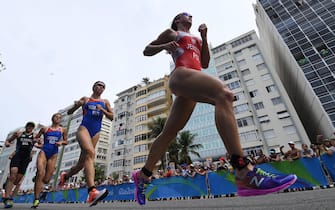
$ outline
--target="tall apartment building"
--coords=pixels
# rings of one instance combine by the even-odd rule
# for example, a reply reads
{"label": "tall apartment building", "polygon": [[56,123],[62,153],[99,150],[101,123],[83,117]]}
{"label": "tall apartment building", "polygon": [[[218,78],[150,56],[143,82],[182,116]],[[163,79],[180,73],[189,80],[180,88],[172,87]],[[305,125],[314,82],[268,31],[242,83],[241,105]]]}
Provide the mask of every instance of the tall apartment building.
{"label": "tall apartment building", "polygon": [[330,138],[335,130],[335,40],[335,2],[331,0],[257,0],[256,4],[254,8],[261,41],[264,45],[265,53],[281,80],[301,120],[311,141],[315,141],[318,133]]}
{"label": "tall apartment building", "polygon": [[172,95],[170,90],[168,86],[168,76],[164,76],[163,78],[150,82],[144,86],[138,88],[136,92],[134,132],[135,138],[134,137],[133,156],[133,168],[135,169],[143,167],[148,155],[149,151],[154,139],[149,136],[150,131],[148,128],[148,124],[159,117],[163,118],[167,118],[172,102]]}
{"label": "tall apartment building", "polygon": [[164,76],[163,78],[153,81],[148,81],[143,85],[134,86],[117,94],[118,98],[114,103],[114,107],[115,123],[113,127],[113,141],[111,151],[111,160],[108,171],[109,175],[115,175],[121,178],[124,175],[130,175],[133,170],[143,166],[147,158],[153,139],[149,139],[149,133],[148,124],[158,117],[166,118],[170,109],[172,101],[172,97],[171,92],[168,87],[168,76]]}
{"label": "tall apartment building", "polygon": [[121,178],[124,174],[130,176],[133,169],[132,165],[133,159],[132,153],[133,149],[134,137],[134,123],[135,101],[135,97],[136,91],[139,86],[134,86],[117,94],[118,99],[114,101],[114,122],[112,130],[112,141],[110,145],[110,149],[108,151],[108,156],[110,160],[108,166],[108,175],[112,176],[117,176]]}
{"label": "tall apartment building", "polygon": [[[299,144],[310,142],[300,120],[277,75],[271,73],[270,68],[272,68],[263,57],[264,54],[260,43],[255,31],[251,31],[232,40],[211,49],[212,58],[211,64],[208,70],[211,72],[214,66],[217,72],[217,77],[225,82],[230,89],[234,92],[235,98],[233,105],[242,147],[246,154],[256,154],[257,150],[262,149],[266,155],[271,148],[275,148],[278,152],[281,145],[287,146],[288,141],[294,141]],[[201,143],[204,147],[199,150],[202,159],[209,157],[216,158],[225,154],[226,151],[216,131],[214,119],[214,111],[213,107],[209,107],[202,104],[198,104],[184,130],[189,130],[193,133],[197,134],[195,138],[195,143]],[[193,160],[197,159],[193,156]]]}

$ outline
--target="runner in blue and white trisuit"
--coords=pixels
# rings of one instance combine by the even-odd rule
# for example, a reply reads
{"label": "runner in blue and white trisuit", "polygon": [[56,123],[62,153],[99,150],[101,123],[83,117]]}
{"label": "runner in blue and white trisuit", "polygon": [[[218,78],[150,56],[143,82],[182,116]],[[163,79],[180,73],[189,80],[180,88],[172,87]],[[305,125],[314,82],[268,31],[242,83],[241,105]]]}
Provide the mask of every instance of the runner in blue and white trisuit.
{"label": "runner in blue and white trisuit", "polygon": [[[39,144],[38,145],[41,149],[38,155],[36,163],[37,170],[35,179],[34,192],[34,199],[32,208],[37,208],[39,205],[39,196],[43,188],[43,184],[47,184],[49,183],[54,171],[57,159],[58,153],[58,147],[67,144],[67,130],[60,125],[62,117],[60,113],[57,113],[52,116],[51,121],[52,119],[52,125],[49,127],[45,127],[41,128],[39,132],[35,138],[39,140]],[[39,138],[43,135],[43,141]]]}
{"label": "runner in blue and white trisuit", "polygon": [[109,101],[106,99],[101,99],[101,95],[105,89],[105,83],[101,81],[96,81],[93,86],[93,94],[89,97],[82,97],[79,101],[75,101],[75,102],[72,108],[68,110],[68,114],[72,114],[76,110],[81,107],[83,111],[83,117],[82,122],[78,129],[77,134],[77,139],[79,144],[81,148],[81,153],[77,164],[73,167],[67,172],[62,172],[60,178],[59,185],[63,186],[66,181],[73,175],[77,173],[84,168],[85,172],[85,178],[87,183],[88,191],[88,196],[87,203],[91,206],[96,205],[98,201],[102,200],[107,196],[108,192],[106,189],[99,191],[96,188],[94,181],[95,172],[94,165],[95,151],[95,147],[98,141],[103,117],[105,115],[108,119],[113,120],[114,115]]}

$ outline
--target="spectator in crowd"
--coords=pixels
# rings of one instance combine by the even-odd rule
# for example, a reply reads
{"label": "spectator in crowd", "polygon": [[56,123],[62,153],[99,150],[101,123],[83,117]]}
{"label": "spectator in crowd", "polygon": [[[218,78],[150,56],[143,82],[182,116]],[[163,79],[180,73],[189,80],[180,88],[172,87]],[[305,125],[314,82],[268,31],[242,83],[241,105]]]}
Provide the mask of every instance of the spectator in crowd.
{"label": "spectator in crowd", "polygon": [[225,159],[224,157],[220,157],[219,160],[217,167],[217,171],[229,170],[228,169],[228,168],[226,164]]}
{"label": "spectator in crowd", "polygon": [[210,173],[212,170],[212,172],[217,170],[216,165],[212,162],[210,162],[209,165],[208,169]]}
{"label": "spectator in crowd", "polygon": [[248,159],[249,157],[250,162],[252,165],[256,165],[257,164],[256,155],[255,157],[254,153],[250,153]]}
{"label": "spectator in crowd", "polygon": [[177,164],[174,174],[176,176],[181,176],[182,174],[182,170],[180,166],[178,165]]}
{"label": "spectator in crowd", "polygon": [[334,154],[332,153],[334,152],[330,149],[324,144],[321,144],[318,146],[319,150],[320,156],[325,154],[330,155]]}
{"label": "spectator in crowd", "polygon": [[324,139],[323,142],[322,142],[326,150],[328,150],[332,145],[331,146],[331,141],[328,139]]}
{"label": "spectator in crowd", "polygon": [[332,150],[334,153],[335,151],[335,137],[331,139],[330,140],[331,147],[330,145],[329,149]]}
{"label": "spectator in crowd", "polygon": [[311,144],[310,147],[312,150],[315,157],[319,157],[320,155],[319,149],[317,145],[313,144]]}
{"label": "spectator in crowd", "polygon": [[187,167],[186,169],[187,165],[188,164],[184,163],[183,164],[182,163],[180,167],[181,169],[181,176],[186,177],[187,175]]}
{"label": "spectator in crowd", "polygon": [[205,169],[203,165],[196,165],[195,168],[196,173],[200,175],[206,175],[207,171]]}
{"label": "spectator in crowd", "polygon": [[164,177],[169,177],[174,176],[174,172],[170,166],[167,166],[167,169],[164,175]]}
{"label": "spectator in crowd", "polygon": [[286,160],[292,161],[293,160],[299,159],[301,156],[301,151],[297,148],[295,147],[295,143],[292,141],[291,140],[288,144],[290,148],[291,149],[286,152],[283,151],[284,146],[281,146],[280,148],[281,154],[285,157],[282,157]]}
{"label": "spectator in crowd", "polygon": [[122,179],[123,183],[129,183],[130,180],[128,175],[124,174],[126,175],[123,175]]}
{"label": "spectator in crowd", "polygon": [[269,162],[268,157],[264,154],[262,149],[260,149],[257,151],[257,155],[255,159],[256,159],[256,164],[260,164]]}
{"label": "spectator in crowd", "polygon": [[275,149],[270,149],[268,158],[269,162],[277,162],[281,161],[281,158],[279,153],[277,153]]}
{"label": "spectator in crowd", "polygon": [[304,157],[313,158],[315,156],[313,150],[310,148],[309,148],[307,144],[302,144],[301,157],[304,158]]}
{"label": "spectator in crowd", "polygon": [[154,177],[156,179],[163,178],[164,176],[164,171],[162,170],[157,170],[157,172]]}
{"label": "spectator in crowd", "polygon": [[196,173],[194,167],[194,165],[193,164],[189,164],[187,167],[187,176],[192,178],[195,177]]}
{"label": "spectator in crowd", "polygon": [[102,185],[108,185],[108,181],[109,183],[110,177],[108,176],[106,176],[104,181],[103,181]]}

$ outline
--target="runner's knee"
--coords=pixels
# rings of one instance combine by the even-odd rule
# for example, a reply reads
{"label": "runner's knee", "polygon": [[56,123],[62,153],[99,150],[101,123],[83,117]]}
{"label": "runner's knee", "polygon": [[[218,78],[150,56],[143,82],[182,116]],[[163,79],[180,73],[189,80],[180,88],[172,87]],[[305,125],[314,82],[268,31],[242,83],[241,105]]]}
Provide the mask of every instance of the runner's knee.
{"label": "runner's knee", "polygon": [[85,149],[84,154],[85,159],[90,158],[94,158],[95,156],[95,150],[93,149]]}
{"label": "runner's knee", "polygon": [[232,104],[232,103],[234,100],[234,95],[232,91],[227,87],[226,86],[222,86],[222,88],[220,92],[216,95],[216,100],[215,98],[216,104],[220,103],[227,104],[228,101],[228,104]]}

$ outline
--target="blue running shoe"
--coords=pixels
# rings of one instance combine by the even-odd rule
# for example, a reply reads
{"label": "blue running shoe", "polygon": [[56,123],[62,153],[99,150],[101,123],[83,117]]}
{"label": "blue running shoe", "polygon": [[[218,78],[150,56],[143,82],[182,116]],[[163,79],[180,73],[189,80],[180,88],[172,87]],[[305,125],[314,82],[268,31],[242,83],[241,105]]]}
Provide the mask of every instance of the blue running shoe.
{"label": "blue running shoe", "polygon": [[139,170],[132,172],[132,177],[134,181],[134,188],[135,186],[134,195],[135,199],[139,205],[145,205],[146,201],[145,192],[145,184],[146,184],[144,179],[142,178],[140,178],[140,170]]}
{"label": "blue running shoe", "polygon": [[263,195],[276,192],[287,189],[289,187],[297,181],[297,176],[293,174],[285,175],[273,175],[265,172],[259,168],[255,167],[253,171],[249,171],[244,179],[239,179],[237,176],[236,178],[237,194],[240,196],[246,196]]}

